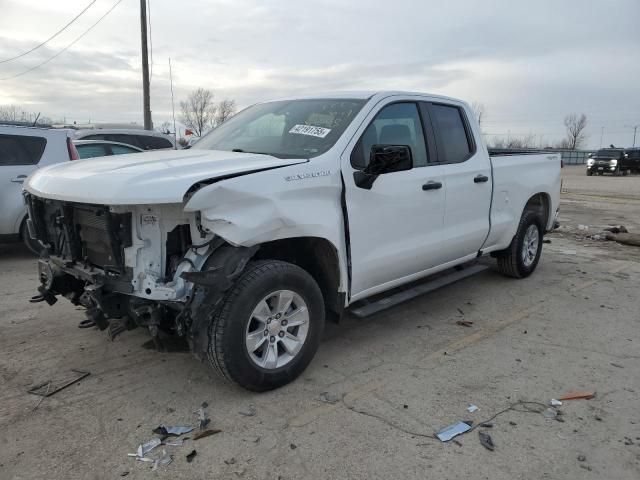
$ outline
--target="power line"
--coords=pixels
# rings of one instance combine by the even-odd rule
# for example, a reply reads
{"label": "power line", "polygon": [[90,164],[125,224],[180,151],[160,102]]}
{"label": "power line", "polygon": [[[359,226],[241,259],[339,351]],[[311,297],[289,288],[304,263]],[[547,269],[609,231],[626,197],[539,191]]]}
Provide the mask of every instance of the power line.
{"label": "power line", "polygon": [[15,60],[24,56],[36,50],[44,45],[56,37],[65,30],[72,24],[92,6],[98,0],[93,0],[77,15],[70,21],[61,29],[56,32],[51,36],[41,43],[32,48],[31,49],[11,58],[0,60],[0,64]]}
{"label": "power line", "polygon": [[63,53],[71,47],[86,35],[117,7],[117,5],[123,0],[118,0],[111,8],[92,25],[80,35],[69,44],[53,56],[42,62],[26,70],[14,75],[2,78],[0,78],[0,82],[1,81],[7,80],[19,77],[32,71],[48,63]]}

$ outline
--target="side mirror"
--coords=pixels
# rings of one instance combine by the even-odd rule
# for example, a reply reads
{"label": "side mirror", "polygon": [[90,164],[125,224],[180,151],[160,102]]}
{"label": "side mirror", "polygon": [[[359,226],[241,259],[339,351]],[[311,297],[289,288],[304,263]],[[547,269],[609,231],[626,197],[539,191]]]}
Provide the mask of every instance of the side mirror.
{"label": "side mirror", "polygon": [[358,187],[366,189],[371,189],[374,182],[379,175],[389,173],[410,170],[413,164],[412,159],[412,155],[410,147],[405,145],[372,145],[370,153],[369,164],[361,171],[354,172],[354,181]]}

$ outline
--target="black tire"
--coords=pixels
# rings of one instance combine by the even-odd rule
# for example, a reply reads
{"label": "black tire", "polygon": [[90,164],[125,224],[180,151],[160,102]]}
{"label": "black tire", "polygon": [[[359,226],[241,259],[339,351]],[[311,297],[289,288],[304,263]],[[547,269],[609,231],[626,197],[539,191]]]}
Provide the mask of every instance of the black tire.
{"label": "black tire", "polygon": [[593,174],[593,172],[589,170],[587,170],[586,175],[588,176],[592,176]]}
{"label": "black tire", "polygon": [[[540,216],[537,212],[530,210],[525,210],[521,218],[516,234],[508,248],[496,254],[498,268],[501,273],[507,276],[515,278],[524,278],[529,276],[535,269],[539,261],[542,249],[543,226]],[[538,238],[538,245],[535,257],[529,265],[525,264],[523,252],[523,246],[525,239],[525,235],[531,225],[537,226]]]}
{"label": "black tire", "polygon": [[[245,270],[225,296],[221,306],[213,316],[209,328],[208,359],[214,369],[228,379],[249,390],[260,392],[274,389],[289,383],[302,373],[311,361],[319,346],[325,322],[325,316],[323,296],[316,282],[306,271],[295,265],[286,262],[273,260],[263,260],[249,263]],[[256,365],[250,357],[245,344],[245,336],[254,309],[260,301],[273,292],[279,290],[291,290],[300,296],[306,304],[309,314],[309,327],[306,338],[300,351],[286,364],[278,368],[266,369]]]}
{"label": "black tire", "polygon": [[26,225],[26,221],[23,221],[22,225],[20,229],[20,237],[25,246],[34,254],[39,257],[42,250],[43,246],[38,241],[31,238]]}

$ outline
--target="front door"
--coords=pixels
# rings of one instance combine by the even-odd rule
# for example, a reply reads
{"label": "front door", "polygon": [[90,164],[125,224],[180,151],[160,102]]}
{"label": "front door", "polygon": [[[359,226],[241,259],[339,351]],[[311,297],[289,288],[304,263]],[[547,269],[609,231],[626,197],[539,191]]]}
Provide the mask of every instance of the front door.
{"label": "front door", "polygon": [[[433,154],[433,148],[426,139],[430,138],[430,132],[424,130],[422,117],[417,102],[395,102],[375,109],[365,122],[366,127],[352,149],[347,151],[342,159],[349,227],[351,262],[351,300],[362,298],[387,288],[390,283],[423,271],[439,264],[446,189],[442,166],[430,165],[429,161]],[[353,173],[367,166],[372,145],[405,145],[410,147],[413,161],[412,169],[379,175],[370,189],[359,187],[355,182]]]}

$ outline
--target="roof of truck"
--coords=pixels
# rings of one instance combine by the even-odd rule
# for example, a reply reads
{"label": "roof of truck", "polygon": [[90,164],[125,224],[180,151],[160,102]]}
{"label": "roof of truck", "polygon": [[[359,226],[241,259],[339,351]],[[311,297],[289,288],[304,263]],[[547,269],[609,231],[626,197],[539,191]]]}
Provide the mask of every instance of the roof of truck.
{"label": "roof of truck", "polygon": [[269,101],[284,100],[309,99],[325,99],[329,98],[334,99],[360,99],[367,100],[375,96],[384,97],[399,95],[424,96],[434,97],[445,100],[458,100],[450,97],[422,92],[387,90],[371,91],[337,91],[321,92],[309,94],[294,95]]}

